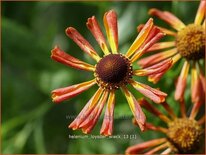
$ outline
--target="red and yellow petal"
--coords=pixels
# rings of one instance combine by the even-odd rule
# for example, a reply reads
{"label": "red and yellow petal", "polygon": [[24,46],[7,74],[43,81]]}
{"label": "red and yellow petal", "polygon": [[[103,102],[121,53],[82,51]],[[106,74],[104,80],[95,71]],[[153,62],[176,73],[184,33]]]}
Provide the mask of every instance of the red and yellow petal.
{"label": "red and yellow petal", "polygon": [[95,79],[94,78],[93,80],[89,81],[74,85],[62,88],[56,89],[52,91],[52,98],[53,102],[58,103],[71,98],[74,97],[90,88],[92,86],[96,83]]}
{"label": "red and yellow petal", "polygon": [[79,128],[81,128],[83,132],[83,133],[87,134],[91,132],[98,120],[100,116],[103,109],[105,103],[107,99],[108,93],[108,91],[104,91],[98,103],[94,109],[89,115],[79,126]]}
{"label": "red and yellow petal", "polygon": [[144,26],[142,30],[141,30],[139,34],[136,38],[132,45],[130,47],[126,54],[127,57],[129,57],[133,55],[135,51],[139,49],[139,47],[143,44],[150,32],[153,26],[153,20],[151,17]]}
{"label": "red and yellow petal", "polygon": [[59,47],[55,46],[55,47],[51,52],[51,58],[56,61],[71,67],[76,68],[74,69],[79,69],[89,71],[94,71],[95,69],[95,67],[89,64],[79,60],[80,59],[75,58],[61,50]]}
{"label": "red and yellow petal", "polygon": [[201,23],[204,19],[206,5],[206,1],[205,0],[201,0],[197,13],[195,19],[194,23],[198,25],[202,24]]}
{"label": "red and yellow petal", "polygon": [[109,96],[107,105],[106,110],[104,117],[103,123],[100,131],[101,134],[107,136],[112,135],[113,130],[113,126],[114,112],[115,99],[115,95],[114,91],[111,91],[110,94],[110,96]]}
{"label": "red and yellow petal", "polygon": [[106,55],[110,54],[109,50],[108,50],[105,38],[101,30],[98,22],[95,17],[96,16],[92,16],[90,19],[89,17],[86,24],[88,28],[91,32],[96,40],[100,46],[105,55]]}
{"label": "red and yellow petal", "polygon": [[183,66],[182,70],[179,77],[178,76],[176,87],[175,94],[175,98],[176,100],[180,100],[184,97],[184,93],[186,86],[186,82],[190,66],[189,62],[187,61],[186,60]]}
{"label": "red and yellow petal", "polygon": [[137,82],[133,80],[131,80],[130,83],[133,87],[145,96],[152,100],[156,103],[160,103],[165,101],[165,97],[168,95],[156,89],[152,88],[147,85]]}
{"label": "red and yellow petal", "polygon": [[104,15],[103,22],[104,20],[104,25],[105,27],[108,40],[113,54],[118,53],[118,29],[117,20],[117,16],[115,12],[116,11],[111,10],[107,12]]}
{"label": "red and yellow petal", "polygon": [[146,119],[145,115],[142,110],[141,107],[138,102],[128,89],[126,87],[122,87],[122,89],[125,95],[131,110],[133,114],[135,119],[139,126],[142,132],[143,130],[144,132]]}
{"label": "red and yellow petal", "polygon": [[96,52],[90,44],[76,29],[72,27],[68,27],[66,30],[67,37],[68,35],[83,51],[89,55],[95,60],[98,62],[100,59],[99,55]]}
{"label": "red and yellow petal", "polygon": [[146,123],[146,129],[153,130],[154,131],[158,131],[166,134],[168,131],[169,130],[163,127],[158,126],[154,126],[154,125],[150,123]]}
{"label": "red and yellow petal", "polygon": [[74,130],[78,129],[80,124],[86,120],[84,119],[87,119],[90,114],[94,109],[99,100],[99,99],[103,92],[103,89],[99,88],[93,96],[87,103],[76,118],[75,119],[69,126],[69,128],[72,128]]}
{"label": "red and yellow petal", "polygon": [[183,28],[185,28],[185,24],[175,16],[171,13],[166,11],[161,11],[157,9],[153,9],[155,8],[149,10],[149,12],[150,15],[156,16],[161,19],[168,23],[174,28],[179,31],[180,30]]}
{"label": "red and yellow petal", "polygon": [[152,51],[164,49],[168,48],[175,47],[175,41],[169,41],[167,42],[161,42],[154,44],[150,49],[149,47],[148,51]]}
{"label": "red and yellow petal", "polygon": [[140,154],[145,153],[145,151],[149,149],[157,146],[168,141],[167,140],[166,138],[159,138],[161,139],[156,139],[141,143],[127,148],[126,153],[125,151],[126,155],[135,154]]}
{"label": "red and yellow petal", "polygon": [[177,53],[177,49],[176,48],[172,48],[174,49],[167,50],[163,52],[158,53],[147,57],[143,58],[137,62],[137,64],[144,68],[152,65],[159,62],[171,57]]}

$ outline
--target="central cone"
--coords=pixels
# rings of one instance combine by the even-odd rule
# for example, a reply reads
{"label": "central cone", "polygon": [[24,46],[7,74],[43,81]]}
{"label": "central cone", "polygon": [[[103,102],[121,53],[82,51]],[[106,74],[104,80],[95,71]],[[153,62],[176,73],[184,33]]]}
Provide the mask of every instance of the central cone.
{"label": "central cone", "polygon": [[96,67],[96,73],[101,80],[106,83],[111,83],[109,84],[117,83],[121,82],[127,76],[129,65],[129,60],[123,56],[119,54],[110,54],[101,59],[98,63]]}

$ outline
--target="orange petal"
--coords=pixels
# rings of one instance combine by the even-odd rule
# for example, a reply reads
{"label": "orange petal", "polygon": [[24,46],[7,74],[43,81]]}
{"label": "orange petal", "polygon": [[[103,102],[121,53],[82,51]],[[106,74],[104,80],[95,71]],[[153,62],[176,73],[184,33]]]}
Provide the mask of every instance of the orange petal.
{"label": "orange petal", "polygon": [[148,49],[159,40],[164,36],[164,34],[160,32],[161,33],[158,33],[152,38],[139,50],[135,53],[131,59],[132,62],[136,61],[139,57],[148,52]]}
{"label": "orange petal", "polygon": [[147,150],[154,147],[159,145],[167,141],[167,139],[165,138],[159,138],[161,139],[156,139],[145,142],[132,146],[128,147],[125,153],[127,154],[125,155],[134,154],[141,154],[145,152]]}
{"label": "orange petal", "polygon": [[195,103],[199,102],[202,103],[205,101],[205,95],[204,90],[200,77],[198,76],[197,69],[194,67],[192,67],[192,75],[191,88],[191,92],[192,102]]}
{"label": "orange petal", "polygon": [[[178,35],[177,34],[177,32],[172,31],[162,27],[156,26],[154,27],[156,27],[161,30],[161,31],[167,35],[174,36]],[[137,28],[137,31],[140,32],[144,26],[144,24],[140,24]]]}
{"label": "orange petal", "polygon": [[83,133],[87,134],[91,132],[97,122],[99,117],[100,117],[102,111],[105,103],[107,99],[108,93],[108,91],[105,91],[102,95],[102,96],[99,101],[98,103],[94,109],[90,114],[90,115],[78,126],[82,129]]}
{"label": "orange petal", "polygon": [[150,155],[154,154],[159,151],[166,148],[170,148],[169,144],[166,142],[165,143],[160,145],[145,153],[145,155]]}
{"label": "orange petal", "polygon": [[85,91],[95,84],[96,82],[94,78],[93,80],[89,81],[74,85],[67,87],[56,89],[52,91],[52,96],[53,102],[58,103],[71,98],[74,97],[79,94]]}
{"label": "orange petal", "polygon": [[171,121],[167,116],[162,113],[156,108],[152,105],[146,100],[143,98],[141,99],[138,100],[138,101],[142,107],[143,107],[152,114],[158,117],[163,121],[166,123],[169,123]]}
{"label": "orange petal", "polygon": [[115,95],[114,91],[111,91],[110,94],[107,105],[106,110],[104,117],[103,123],[101,128],[100,133],[106,136],[112,135],[113,129],[114,110],[115,100]]}
{"label": "orange petal", "polygon": [[135,119],[139,126],[142,132],[143,130],[144,132],[145,127],[145,123],[146,119],[145,115],[142,110],[138,102],[128,89],[126,87],[122,87],[122,89],[125,95],[131,110],[133,114]]}
{"label": "orange petal", "polygon": [[130,83],[134,88],[144,95],[152,100],[156,103],[160,103],[165,101],[165,97],[168,95],[156,89],[152,88],[147,85],[137,82],[133,80],[131,80]]}
{"label": "orange petal", "polygon": [[161,62],[151,66],[152,67],[143,68],[145,69],[134,70],[133,73],[134,75],[139,76],[146,76],[155,74],[164,72],[164,73],[171,67],[172,63],[172,59],[167,59]]}
{"label": "orange petal", "polygon": [[78,69],[90,71],[94,71],[95,69],[95,67],[91,65],[79,60],[80,59],[75,58],[61,50],[59,47],[55,46],[55,47],[51,52],[51,58],[56,61],[64,64],[71,67]]}
{"label": "orange petal", "polygon": [[99,88],[93,96],[87,103],[76,118],[75,119],[69,126],[69,128],[72,128],[74,130],[78,129],[80,124],[87,119],[90,114],[94,109],[99,99],[103,92],[103,89]]}
{"label": "orange petal", "polygon": [[68,27],[66,30],[66,34],[81,48],[84,52],[91,56],[94,60],[99,61],[100,59],[99,55],[96,52],[90,44],[76,29],[72,27]]}
{"label": "orange petal", "polygon": [[175,114],[173,109],[171,108],[167,102],[164,102],[161,104],[170,116],[174,119],[176,119],[177,118]]}
{"label": "orange petal", "polygon": [[91,32],[100,46],[105,55],[110,54],[110,53],[107,47],[105,38],[101,30],[98,22],[95,17],[96,16],[92,16],[90,19],[89,17],[86,24],[88,28]]}
{"label": "orange petal", "polygon": [[135,51],[142,45],[149,34],[153,26],[153,20],[151,17],[144,26],[144,27],[136,38],[135,40],[127,52],[126,55],[128,57],[132,56]]}
{"label": "orange petal", "polygon": [[201,0],[197,13],[195,19],[194,23],[198,25],[202,24],[201,23],[204,19],[206,5],[206,1],[205,0]]}
{"label": "orange petal", "polygon": [[174,47],[175,45],[175,41],[170,41],[166,42],[162,42],[154,44],[151,48],[148,49],[148,51],[152,51],[159,50],[167,48]]}
{"label": "orange petal", "polygon": [[154,131],[158,131],[166,134],[168,131],[168,129],[158,126],[154,126],[154,125],[150,123],[146,123],[146,129],[153,130]]}
{"label": "orange petal", "polygon": [[186,86],[186,80],[188,75],[190,64],[189,66],[189,62],[185,61],[185,62],[182,69],[180,76],[178,78],[176,86],[175,94],[175,98],[176,100],[180,100],[180,99],[184,98],[184,93]]}
{"label": "orange petal", "polygon": [[138,64],[139,65],[144,68],[152,65],[159,62],[171,57],[177,53],[177,49],[175,48],[162,52],[156,54],[143,58],[137,62]]}
{"label": "orange petal", "polygon": [[153,9],[155,8],[149,10],[149,14],[152,15],[156,16],[161,19],[168,23],[174,28],[179,31],[180,30],[185,27],[185,24],[175,16],[171,13],[166,11],[161,11],[157,9]]}
{"label": "orange petal", "polygon": [[117,17],[116,12],[112,10],[109,11],[104,14],[104,19],[103,17],[104,24],[106,31],[107,37],[113,54],[114,53],[118,53],[118,32]]}

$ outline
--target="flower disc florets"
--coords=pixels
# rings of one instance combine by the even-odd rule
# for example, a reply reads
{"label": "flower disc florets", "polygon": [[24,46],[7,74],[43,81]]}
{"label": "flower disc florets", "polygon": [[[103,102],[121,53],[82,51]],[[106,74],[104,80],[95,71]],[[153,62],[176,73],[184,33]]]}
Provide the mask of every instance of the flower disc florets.
{"label": "flower disc florets", "polygon": [[109,54],[104,57],[98,62],[96,66],[95,73],[96,81],[98,85],[105,89],[116,89],[123,85],[127,84],[129,79],[132,77],[132,67],[130,62],[129,59],[124,56],[120,54]]}

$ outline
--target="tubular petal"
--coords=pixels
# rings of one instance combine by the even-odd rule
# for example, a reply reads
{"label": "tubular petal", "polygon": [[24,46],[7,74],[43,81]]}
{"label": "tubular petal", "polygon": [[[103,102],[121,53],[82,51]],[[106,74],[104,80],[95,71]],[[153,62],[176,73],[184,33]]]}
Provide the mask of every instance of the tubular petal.
{"label": "tubular petal", "polygon": [[72,27],[68,27],[66,30],[67,37],[68,35],[83,51],[89,55],[95,60],[98,62],[100,59],[99,55],[96,52],[90,44],[76,29]]}
{"label": "tubular petal", "polygon": [[146,150],[159,145],[167,141],[167,139],[165,138],[159,138],[161,139],[156,139],[141,143],[127,148],[126,153],[126,155],[133,154],[144,153],[145,151]]}
{"label": "tubular petal", "polygon": [[94,78],[93,80],[89,81],[74,85],[62,88],[56,89],[52,91],[52,96],[53,102],[58,103],[71,98],[74,97],[79,94],[85,91],[95,84],[96,82]]}
{"label": "tubular petal", "polygon": [[103,123],[101,128],[100,133],[106,136],[112,135],[113,129],[114,110],[115,100],[115,95],[114,91],[111,91],[110,94],[110,96],[109,96],[107,105],[106,110],[104,117]]}
{"label": "tubular petal", "polygon": [[64,64],[71,67],[78,69],[90,71],[94,71],[95,70],[94,66],[91,65],[79,60],[80,59],[75,58],[61,50],[59,47],[55,46],[55,47],[51,52],[51,58],[56,61]]}
{"label": "tubular petal", "polygon": [[144,27],[136,38],[135,40],[127,52],[126,55],[128,57],[132,56],[135,51],[142,45],[149,34],[153,26],[153,20],[151,17],[144,26]]}
{"label": "tubular petal", "polygon": [[186,86],[186,81],[188,74],[190,65],[189,62],[185,61],[184,65],[183,66],[182,70],[179,77],[178,78],[176,86],[175,95],[175,99],[178,100],[182,99],[184,97],[184,93]]}
{"label": "tubular petal", "polygon": [[155,8],[149,10],[149,14],[152,15],[156,16],[161,19],[168,23],[174,28],[179,31],[180,30],[185,27],[185,24],[171,13],[166,11],[161,11],[157,9],[153,9]]}
{"label": "tubular petal", "polygon": [[146,129],[149,129],[154,131],[158,131],[163,133],[167,133],[168,131],[168,129],[158,126],[154,126],[154,125],[150,123],[146,123]]}
{"label": "tubular petal", "polygon": [[144,68],[152,65],[159,62],[171,57],[177,53],[177,49],[176,48],[172,48],[174,49],[167,50],[163,52],[158,53],[147,57],[145,58],[143,58],[137,62],[138,64],[139,65]]}
{"label": "tubular petal", "polygon": [[122,89],[125,95],[131,110],[133,114],[135,119],[139,126],[142,132],[143,130],[144,132],[145,127],[145,123],[146,119],[145,115],[142,110],[138,102],[131,93],[126,87],[122,87]]}
{"label": "tubular petal", "polygon": [[104,20],[104,24],[106,31],[107,36],[112,52],[113,53],[118,53],[118,29],[117,20],[117,16],[115,12],[116,11],[111,10],[110,11],[105,13],[104,15],[103,22]]}
{"label": "tubular petal", "polygon": [[170,116],[174,119],[176,119],[177,118],[173,110],[169,105],[167,102],[164,102],[161,104]]}
{"label": "tubular petal", "polygon": [[165,35],[162,33],[158,33],[158,34],[151,39],[151,40],[146,43],[144,47],[143,47],[134,54],[131,59],[132,62],[136,61],[139,57],[148,52],[148,49],[155,43],[163,37]]}
{"label": "tubular petal", "polygon": [[195,19],[194,23],[198,25],[200,25],[204,18],[206,5],[206,1],[205,0],[201,0],[197,13]]}
{"label": "tubular petal", "polygon": [[148,51],[152,51],[159,50],[167,48],[174,47],[175,45],[175,41],[170,41],[166,42],[162,42],[154,44],[151,48],[148,49]]}
{"label": "tubular petal", "polygon": [[169,147],[169,145],[166,141],[166,143],[160,145],[145,153],[145,155],[151,155],[155,153],[156,152]]}
{"label": "tubular petal", "polygon": [[82,129],[83,133],[87,134],[91,132],[98,120],[100,116],[103,109],[105,103],[107,99],[108,93],[108,91],[104,91],[104,92],[98,103],[92,112],[93,113],[90,113],[88,117],[81,123],[79,127]]}
{"label": "tubular petal", "polygon": [[130,83],[133,87],[144,95],[152,100],[156,103],[160,103],[165,101],[165,97],[168,95],[156,89],[152,88],[147,85],[137,82],[133,80],[131,80]]}
{"label": "tubular petal", "polygon": [[107,47],[106,42],[106,41],[103,34],[101,30],[98,22],[95,17],[96,16],[92,16],[90,19],[89,17],[86,24],[88,28],[91,32],[96,40],[100,46],[105,55],[111,54],[110,53]]}
{"label": "tubular petal", "polygon": [[99,99],[103,92],[103,89],[99,88],[93,96],[87,103],[76,118],[75,119],[69,126],[69,128],[72,128],[74,130],[78,129],[80,124],[85,120],[94,109]]}

